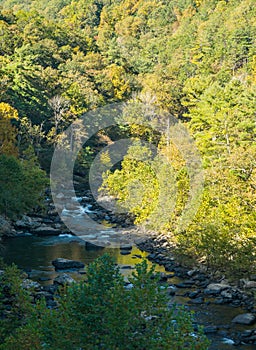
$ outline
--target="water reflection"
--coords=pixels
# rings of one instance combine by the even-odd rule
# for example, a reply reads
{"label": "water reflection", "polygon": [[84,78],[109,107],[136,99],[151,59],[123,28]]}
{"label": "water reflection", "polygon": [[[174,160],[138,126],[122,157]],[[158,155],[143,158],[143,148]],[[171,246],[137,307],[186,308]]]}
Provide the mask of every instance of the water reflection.
{"label": "water reflection", "polygon": [[[127,268],[129,266],[134,267],[135,264],[141,261],[140,257],[146,257],[147,253],[141,251],[133,247],[131,255],[121,255],[119,249],[113,248],[104,248],[100,250],[85,249],[85,242],[77,237],[69,235],[63,235],[56,237],[44,237],[28,236],[9,239],[4,242],[4,247],[0,253],[3,257],[5,262],[9,264],[14,263],[21,268],[28,271],[29,277],[40,282],[42,284],[49,284],[59,273],[55,271],[51,261],[59,257],[82,261],[87,265],[96,258],[101,256],[106,252],[110,254],[120,266],[122,274],[127,275],[131,273],[131,269]],[[190,305],[188,309],[193,309],[195,313],[195,319],[199,324],[210,325],[220,325],[231,324],[232,318],[243,311],[229,306],[224,306],[212,304]],[[212,343],[208,350],[231,350],[235,347],[230,344],[225,344],[224,336],[216,335],[211,335]],[[187,291],[183,289],[178,292],[179,296],[175,297],[174,301],[180,304],[187,304],[188,298],[181,296]],[[255,349],[255,345],[236,346],[235,349],[240,350],[251,350]],[[84,275],[77,272],[72,272],[71,276],[77,280],[84,278]],[[182,281],[175,277],[170,280],[170,283],[178,283]],[[243,330],[243,327],[233,324],[232,328],[238,330]],[[163,267],[158,266],[157,271],[164,271]],[[247,330],[252,327],[245,326]]]}
{"label": "water reflection", "polygon": [[[55,272],[51,262],[57,258],[63,258],[82,261],[87,265],[88,264],[105,253],[110,254],[120,266],[122,273],[126,275],[131,273],[131,269],[122,269],[122,266],[128,267],[127,265],[132,267],[142,260],[137,256],[146,257],[147,253],[141,251],[133,247],[131,254],[127,255],[121,255],[119,249],[115,248],[104,248],[99,250],[89,249],[85,248],[85,242],[77,237],[69,235],[61,235],[57,237],[40,237],[32,236],[18,237],[6,240],[4,243],[4,247],[1,253],[5,262],[9,264],[14,263],[20,268],[23,269],[29,273],[30,278],[37,280],[48,278],[50,279],[43,284],[50,283],[59,274]],[[157,267],[157,271],[164,271],[163,267]],[[77,271],[72,274],[77,275]]]}

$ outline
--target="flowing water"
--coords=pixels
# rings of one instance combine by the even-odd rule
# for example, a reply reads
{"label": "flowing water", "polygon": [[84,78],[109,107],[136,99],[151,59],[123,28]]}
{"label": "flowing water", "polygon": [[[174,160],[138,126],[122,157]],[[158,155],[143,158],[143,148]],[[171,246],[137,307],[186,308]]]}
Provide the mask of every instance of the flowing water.
{"label": "flowing water", "polygon": [[[121,271],[125,276],[129,276],[137,263],[148,254],[134,247],[129,255],[122,255],[120,249],[107,247],[100,249],[88,249],[85,245],[85,241],[84,232],[90,232],[90,228],[84,219],[85,214],[92,213],[90,201],[81,205],[80,201],[87,197],[71,198],[76,208],[68,209],[64,208],[62,214],[65,219],[70,218],[71,222],[75,222],[76,228],[81,225],[81,234],[74,236],[68,234],[64,234],[57,236],[49,236],[41,237],[28,234],[6,240],[0,253],[3,257],[5,262],[9,264],[14,263],[19,267],[27,272],[30,278],[41,283],[42,285],[51,284],[53,280],[60,273],[55,271],[51,261],[57,258],[63,258],[81,261],[86,265],[105,253],[111,255],[119,265]],[[209,300],[209,303],[194,305],[189,304],[189,299],[183,294],[194,289],[182,289],[177,290],[176,294],[173,298],[173,302],[183,305],[190,310],[194,311],[195,323],[207,326],[221,326],[222,334],[218,334],[208,335],[212,342],[209,350],[231,350],[233,349],[250,350],[256,349],[255,345],[246,345],[233,347],[232,342],[232,330],[254,329],[252,326],[241,327],[232,325],[231,321],[236,315],[246,312],[239,308],[235,308],[225,305],[218,305],[214,304],[214,300]],[[83,271],[70,271],[70,273],[75,280],[84,279]],[[108,229],[108,240],[113,234],[118,236],[122,233],[117,230]],[[167,281],[171,284],[176,284],[182,282],[180,278],[174,277]],[[164,273],[164,268],[160,266],[156,266],[156,270]],[[227,331],[231,324],[232,329]],[[104,231],[100,236],[104,237]],[[151,267],[151,261],[147,262]]]}

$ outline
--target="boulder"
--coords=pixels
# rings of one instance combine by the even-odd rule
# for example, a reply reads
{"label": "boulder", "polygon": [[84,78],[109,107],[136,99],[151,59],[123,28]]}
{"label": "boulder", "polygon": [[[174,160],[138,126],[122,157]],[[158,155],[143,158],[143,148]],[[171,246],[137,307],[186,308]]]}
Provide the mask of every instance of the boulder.
{"label": "boulder", "polygon": [[77,269],[84,268],[85,264],[79,261],[71,260],[62,258],[58,258],[52,261],[52,265],[58,270],[71,269]]}
{"label": "boulder", "polygon": [[106,243],[104,242],[99,242],[97,241],[98,244],[89,242],[85,242],[85,246],[87,250],[99,250],[104,249],[104,245],[106,245]]}
{"label": "boulder", "polygon": [[54,227],[48,226],[42,226],[40,227],[39,227],[34,230],[33,229],[33,233],[37,235],[48,236],[56,236],[62,233],[61,230],[53,228]]}
{"label": "boulder", "polygon": [[121,250],[132,250],[132,245],[128,244],[122,244],[120,247]]}
{"label": "boulder", "polygon": [[244,288],[250,289],[251,288],[256,288],[256,281],[247,281],[246,283],[245,281]]}
{"label": "boulder", "polygon": [[120,250],[120,254],[123,255],[127,255],[131,254],[131,251],[129,250]]}
{"label": "boulder", "polygon": [[24,215],[23,214],[22,219],[16,221],[15,223],[15,227],[19,229],[33,229],[38,228],[41,224],[41,223],[34,220],[33,221],[31,217]]}
{"label": "boulder", "polygon": [[204,328],[204,333],[206,334],[210,334],[217,333],[218,329],[218,327],[216,326],[207,326],[205,327]]}
{"label": "boulder", "polygon": [[62,274],[58,276],[54,279],[54,283],[55,285],[59,285],[63,286],[66,285],[70,285],[74,283],[75,283],[75,281],[72,277],[67,274],[63,273],[65,274]]}
{"label": "boulder", "polygon": [[23,289],[33,291],[40,291],[42,290],[42,286],[37,282],[33,281],[29,279],[25,279],[23,280],[21,285]]}
{"label": "boulder", "polygon": [[206,293],[204,294],[218,294],[222,292],[220,291],[224,291],[223,290],[231,288],[232,287],[226,284],[218,283],[211,283],[213,284],[209,284],[206,288],[204,292]]}
{"label": "boulder", "polygon": [[256,315],[251,313],[244,313],[246,314],[241,314],[235,317],[232,321],[232,323],[234,323],[248,325],[254,324],[256,321]]}
{"label": "boulder", "polygon": [[58,199],[62,199],[60,200],[64,199],[63,200],[65,199],[65,195],[61,192],[57,194],[56,197]]}
{"label": "boulder", "polygon": [[232,299],[233,297],[233,296],[232,292],[227,290],[222,290],[224,291],[220,291],[222,292],[220,293],[222,297],[228,299]]}

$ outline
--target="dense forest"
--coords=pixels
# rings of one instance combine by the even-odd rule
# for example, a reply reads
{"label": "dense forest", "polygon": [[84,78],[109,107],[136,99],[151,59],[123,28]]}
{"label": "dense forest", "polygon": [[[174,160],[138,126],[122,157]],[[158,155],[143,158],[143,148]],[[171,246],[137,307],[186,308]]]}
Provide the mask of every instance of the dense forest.
{"label": "dense forest", "polygon": [[[127,128],[115,132],[125,133],[134,139],[134,143],[123,160],[121,167],[105,173],[103,188],[129,208],[137,223],[160,232],[167,232],[180,251],[215,268],[241,274],[255,270],[256,236],[256,145],[255,141],[256,125],[256,20],[255,0],[46,0],[0,0],[0,80],[0,213],[9,217],[20,215],[36,205],[40,194],[48,182],[44,171],[48,172],[52,152],[63,130],[84,113],[114,102],[126,102],[124,117],[131,122]],[[153,124],[158,122],[157,113],[151,110],[170,114],[184,125],[193,139],[200,153],[204,170],[204,187],[197,212],[187,229],[176,228],[189,199],[191,179],[181,152],[167,134],[155,136]],[[158,201],[160,188],[172,177],[176,181],[176,200],[175,207],[170,216],[163,218]],[[163,165],[159,167],[157,155],[147,162],[129,156],[139,154],[143,149],[139,139],[154,142],[159,155],[167,155],[172,171]],[[129,189],[135,180],[144,182],[144,190],[138,193],[141,201],[129,201]],[[84,148],[80,163],[85,166],[94,153],[93,145]],[[140,127],[135,121],[147,119],[149,109],[151,114],[152,129]],[[105,132],[104,138],[111,141],[113,129]],[[106,153],[103,162],[111,161]],[[147,220],[153,210],[154,216],[152,220]],[[160,175],[156,177],[155,168]]]}

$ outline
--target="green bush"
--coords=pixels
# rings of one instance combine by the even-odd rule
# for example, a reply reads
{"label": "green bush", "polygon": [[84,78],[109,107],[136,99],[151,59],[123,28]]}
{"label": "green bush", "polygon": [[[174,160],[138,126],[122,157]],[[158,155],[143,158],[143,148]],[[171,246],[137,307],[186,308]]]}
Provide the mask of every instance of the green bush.
{"label": "green bush", "polygon": [[12,156],[0,155],[0,213],[10,218],[14,218],[30,210],[38,204],[39,204],[43,193],[48,182],[44,171],[40,169],[33,159],[21,161]]}
{"label": "green bush", "polygon": [[87,281],[74,284],[63,289],[60,296],[56,299],[58,303],[58,309],[47,309],[45,302],[40,302],[27,320],[26,325],[22,326],[7,338],[0,348],[5,350],[42,349],[60,350],[83,349],[89,350],[96,349],[116,350],[145,349],[149,350],[162,349],[207,349],[208,342],[201,330],[195,335],[193,329],[191,315],[182,309],[175,306],[167,307],[167,294],[160,286],[157,279],[151,279],[154,268],[149,269],[145,260],[137,265],[134,274],[129,278],[132,288],[125,288],[124,279],[113,261],[109,256],[105,255],[89,265],[87,273]]}
{"label": "green bush", "polygon": [[33,307],[32,306],[30,297],[27,291],[26,291],[21,287],[22,279],[22,274],[20,270],[14,265],[8,266],[8,267],[3,264],[2,260],[0,260],[0,268],[4,268],[5,273],[0,275],[0,343],[3,343],[5,338],[12,333],[22,325],[23,325],[26,319],[31,313]]}

